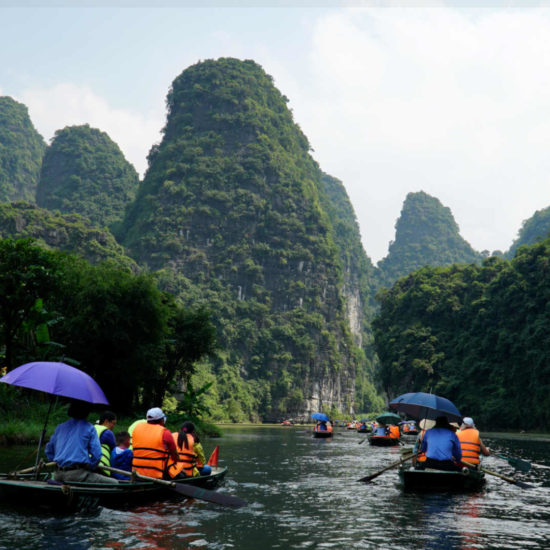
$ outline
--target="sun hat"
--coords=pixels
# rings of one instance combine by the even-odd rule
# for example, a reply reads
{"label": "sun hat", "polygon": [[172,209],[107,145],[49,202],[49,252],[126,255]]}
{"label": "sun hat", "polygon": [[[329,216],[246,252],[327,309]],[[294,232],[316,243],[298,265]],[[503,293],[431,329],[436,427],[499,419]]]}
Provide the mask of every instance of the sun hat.
{"label": "sun hat", "polygon": [[146,417],[148,421],[154,421],[164,419],[165,421],[166,417],[161,408],[157,407],[156,407],[149,409],[147,412]]}

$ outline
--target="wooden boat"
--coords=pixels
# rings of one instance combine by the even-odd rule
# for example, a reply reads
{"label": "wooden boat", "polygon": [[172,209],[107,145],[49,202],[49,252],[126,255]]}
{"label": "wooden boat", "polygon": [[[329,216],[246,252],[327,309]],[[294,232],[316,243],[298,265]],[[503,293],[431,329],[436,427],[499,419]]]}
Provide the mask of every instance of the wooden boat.
{"label": "wooden boat", "polygon": [[405,490],[424,491],[475,491],[481,489],[485,482],[485,475],[483,472],[465,468],[461,471],[446,471],[431,469],[418,470],[413,468],[403,468],[399,470],[399,475]]}
{"label": "wooden boat", "polygon": [[[17,503],[27,506],[67,512],[82,511],[90,511],[102,506],[109,508],[126,507],[143,503],[148,501],[174,499],[183,499],[181,495],[167,487],[154,482],[144,481],[121,481],[116,485],[87,483],[81,482],[62,483],[54,481],[50,473],[44,473],[35,481],[32,473],[11,478],[9,474],[0,474],[0,503]],[[214,489],[221,483],[227,472],[227,467],[212,467],[212,473],[207,476],[201,476],[177,480],[178,484],[187,484],[207,489]]]}
{"label": "wooden boat", "polygon": [[399,438],[390,437],[389,435],[369,435],[368,437],[370,445],[377,446],[395,446],[399,445]]}
{"label": "wooden boat", "polygon": [[319,430],[319,431],[314,429],[313,433],[313,437],[316,438],[328,438],[333,437],[333,433],[332,429],[328,430]]}

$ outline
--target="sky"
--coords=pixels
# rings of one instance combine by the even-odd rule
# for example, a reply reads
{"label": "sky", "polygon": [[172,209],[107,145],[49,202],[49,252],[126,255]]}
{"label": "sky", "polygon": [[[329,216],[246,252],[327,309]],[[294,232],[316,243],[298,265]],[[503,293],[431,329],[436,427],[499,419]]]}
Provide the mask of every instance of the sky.
{"label": "sky", "polygon": [[523,221],[550,204],[550,2],[401,0],[384,2],[371,0],[234,1],[136,0],[90,1],[0,0],[0,95],[8,95],[27,105],[34,126],[49,143],[55,131],[69,125],[87,123],[108,133],[142,176],[146,171],[148,149],[160,140],[165,120],[165,98],[172,81],[185,69],[200,60],[223,57],[256,60],[274,79],[275,85],[287,96],[295,119],[308,138],[321,169],[343,181],[356,213],[365,249],[374,264],[386,255],[402,205],[408,193],[424,190],[450,208],[463,236],[476,250],[508,250]]}

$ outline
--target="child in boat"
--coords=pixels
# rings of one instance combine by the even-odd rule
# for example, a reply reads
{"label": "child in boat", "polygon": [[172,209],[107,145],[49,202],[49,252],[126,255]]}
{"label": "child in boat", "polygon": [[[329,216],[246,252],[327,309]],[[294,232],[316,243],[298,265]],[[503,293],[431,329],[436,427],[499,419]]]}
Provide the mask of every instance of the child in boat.
{"label": "child in boat", "polygon": [[[125,431],[116,433],[116,441],[117,445],[113,450],[111,454],[111,467],[131,472],[132,468],[133,453],[130,448],[131,438],[129,433]],[[129,476],[112,472],[112,474],[116,479],[129,480]]]}

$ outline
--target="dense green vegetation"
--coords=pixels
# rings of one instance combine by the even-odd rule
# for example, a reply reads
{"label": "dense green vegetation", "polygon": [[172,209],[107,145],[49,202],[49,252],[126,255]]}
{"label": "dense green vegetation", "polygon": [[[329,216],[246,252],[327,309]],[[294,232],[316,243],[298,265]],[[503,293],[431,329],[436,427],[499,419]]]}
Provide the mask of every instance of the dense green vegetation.
{"label": "dense green vegetation", "polygon": [[381,286],[390,286],[399,278],[415,270],[428,265],[435,266],[446,266],[455,263],[472,263],[481,261],[481,255],[474,251],[468,243],[460,236],[458,227],[449,208],[443,206],[439,200],[423,192],[408,193],[399,218],[396,223],[396,232],[395,241],[390,243],[388,255],[378,263],[378,275]]}
{"label": "dense green vegetation", "polygon": [[107,261],[120,267],[134,271],[138,270],[136,263],[126,255],[121,245],[117,243],[113,235],[106,229],[101,229],[94,225],[87,219],[78,214],[70,214],[62,215],[57,212],[52,212],[24,202],[0,204],[0,238],[10,238],[15,239],[32,238],[46,248],[78,254],[95,264],[103,261]]}
{"label": "dense green vegetation", "polygon": [[35,129],[30,120],[27,107],[4,95],[0,100],[0,202],[19,200],[24,200],[34,202],[36,189],[38,183],[42,159],[46,145],[43,139]]}
{"label": "dense green vegetation", "polygon": [[507,258],[513,258],[518,248],[523,245],[530,245],[547,238],[550,234],[550,207],[543,209],[535,212],[532,217],[524,221],[518,233],[518,237],[511,246],[507,254]]}
{"label": "dense green vegetation", "polygon": [[168,390],[174,391],[179,380],[192,377],[195,362],[214,351],[215,333],[207,310],[183,308],[171,294],[159,291],[154,277],[133,273],[106,263],[94,266],[78,256],[45,250],[28,240],[0,239],[0,344],[2,363],[8,370],[32,360],[58,360],[62,357],[90,374],[102,387],[114,409],[118,411],[145,410],[153,403],[161,404]]}
{"label": "dense green vegetation", "polygon": [[[272,80],[255,62],[224,59],[202,62],[185,70],[174,82],[167,99],[168,114],[162,142],[150,151],[148,172],[118,235],[138,264],[160,271],[161,287],[179,296],[186,303],[204,303],[214,312],[221,350],[213,361],[199,369],[202,382],[213,382],[211,393],[218,406],[213,408],[215,417],[237,421],[261,417],[275,419],[281,415],[305,413],[308,401],[320,399],[322,406],[334,406],[349,411],[354,406],[355,379],[369,368],[368,359],[356,341],[365,325],[362,312],[357,314],[360,329],[354,342],[346,310],[345,279],[362,288],[356,294],[361,297],[367,293],[368,283],[361,282],[368,273],[345,275],[345,268],[359,268],[358,250],[351,251],[337,232],[354,231],[356,227],[335,229],[326,206],[328,200],[320,169],[310,156],[308,140],[293,121],[284,96],[273,86]],[[374,398],[375,391],[363,375],[365,393],[358,397],[365,409],[376,408],[363,402],[368,390]]]}
{"label": "dense green vegetation", "polygon": [[134,199],[138,184],[138,175],[132,165],[127,162],[119,148],[105,133],[86,125],[68,127],[57,131],[44,156],[40,178],[36,194],[36,201],[39,206],[64,213],[78,213],[88,218],[98,227],[109,226],[121,219],[126,205]]}
{"label": "dense green vegetation", "polygon": [[380,292],[381,308],[379,316],[374,323],[376,346],[380,359],[379,376],[389,397],[410,391],[429,391],[446,396],[455,402],[463,414],[474,416],[485,429],[508,428],[547,429],[550,424],[550,340],[547,336],[550,318],[550,239],[520,250],[511,261],[493,257],[485,260],[481,266],[469,265],[423,268],[398,281],[391,289]]}

